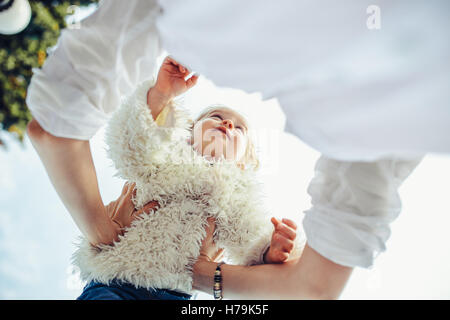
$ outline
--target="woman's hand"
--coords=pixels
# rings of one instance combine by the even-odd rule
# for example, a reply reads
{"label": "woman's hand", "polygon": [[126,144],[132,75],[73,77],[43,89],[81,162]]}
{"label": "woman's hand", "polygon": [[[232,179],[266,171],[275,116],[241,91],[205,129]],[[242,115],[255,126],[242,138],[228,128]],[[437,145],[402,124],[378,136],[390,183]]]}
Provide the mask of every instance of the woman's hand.
{"label": "woman's hand", "polygon": [[147,214],[151,209],[156,210],[159,206],[158,202],[156,201],[149,202],[149,203],[139,210],[136,210],[132,201],[132,197],[135,196],[136,189],[135,188],[135,183],[126,182],[118,199],[109,203],[105,208],[108,215],[115,226],[116,234],[118,235],[122,235],[125,228],[130,227],[132,222],[140,215],[145,212]]}
{"label": "woman's hand", "polygon": [[287,219],[282,219],[282,221],[277,220],[276,218],[272,218],[271,221],[275,228],[274,232],[273,232],[270,246],[267,252],[265,253],[264,258],[264,263],[281,263],[287,261],[294,247],[294,241],[296,237],[296,231],[297,227],[295,223],[291,220]]}
{"label": "woman's hand", "polygon": [[212,262],[217,262],[221,261],[223,257],[224,249],[218,249],[213,240],[213,236],[215,229],[215,219],[211,217],[207,219],[208,221],[208,225],[205,230],[206,232],[206,236],[202,242],[202,246],[200,250],[200,254],[197,260],[204,260]]}

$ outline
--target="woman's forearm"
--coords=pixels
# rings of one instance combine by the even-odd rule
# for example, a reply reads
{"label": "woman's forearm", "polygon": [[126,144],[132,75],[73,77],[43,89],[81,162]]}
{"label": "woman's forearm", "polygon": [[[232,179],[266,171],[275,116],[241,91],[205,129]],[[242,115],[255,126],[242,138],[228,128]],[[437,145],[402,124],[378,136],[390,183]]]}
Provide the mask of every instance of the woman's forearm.
{"label": "woman's forearm", "polygon": [[[246,267],[244,266],[222,265],[223,289],[223,297],[229,299],[337,299],[341,293],[353,269],[336,264],[325,258],[306,245],[301,258],[282,264],[270,264]],[[194,288],[207,293],[212,294],[214,272],[217,264],[212,262],[198,261],[194,267]]]}
{"label": "woman's forearm", "polygon": [[117,236],[114,225],[108,217],[99,191],[97,178],[91,153],[89,141],[70,139],[57,137],[50,134],[43,129],[36,120],[32,120],[27,127],[27,132],[33,145],[42,161],[52,183],[60,198],[71,215],[76,224],[81,231],[92,244],[107,243],[111,243]]}

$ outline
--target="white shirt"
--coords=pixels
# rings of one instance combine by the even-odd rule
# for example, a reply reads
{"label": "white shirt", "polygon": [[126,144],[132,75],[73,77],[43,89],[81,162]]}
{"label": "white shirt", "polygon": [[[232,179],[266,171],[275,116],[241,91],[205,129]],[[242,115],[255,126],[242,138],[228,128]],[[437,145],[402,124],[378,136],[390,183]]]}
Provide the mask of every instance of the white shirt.
{"label": "white shirt", "polygon": [[286,114],[288,131],[293,133],[326,156],[342,160],[369,161],[392,155],[414,156],[429,152],[450,152],[450,43],[448,33],[450,26],[450,3],[445,0],[428,2],[420,0],[404,1],[381,0],[375,2],[380,10],[380,29],[370,29],[373,14],[370,10],[373,0],[351,0],[343,1],[283,0],[279,1],[235,0],[210,1],[206,0],[160,0],[164,12],[159,18],[157,24],[163,47],[174,57],[221,86],[241,88],[249,92],[261,91],[265,98],[277,97]]}
{"label": "white shirt", "polygon": [[56,50],[51,53],[41,69],[33,69],[34,74],[27,95],[27,104],[33,116],[45,130],[56,136],[85,140],[92,138],[100,127],[104,125],[112,112],[120,106],[121,96],[133,92],[137,84],[150,78],[156,71],[156,59],[161,53],[158,34],[155,27],[155,21],[159,8],[154,1],[104,1],[94,13],[82,21],[79,29],[65,29],[60,36]]}
{"label": "white shirt", "polygon": [[[344,3],[331,0],[240,1],[236,0],[181,0],[161,1],[162,13],[155,1],[125,1],[111,0],[103,2],[94,14],[82,21],[80,30],[63,30],[58,47],[45,63],[42,70],[36,70],[28,91],[27,103],[34,117],[49,132],[57,136],[79,139],[90,139],[119,105],[121,95],[129,93],[140,82],[154,75],[158,57],[163,47],[176,59],[214,81],[217,85],[235,87],[251,92],[260,91],[265,98],[277,97],[287,117],[287,129],[323,154],[310,190],[313,205],[304,222],[309,245],[326,257],[340,264],[367,266],[372,265],[374,253],[384,250],[389,223],[401,210],[386,199],[397,198],[398,170],[411,172],[417,163],[416,159],[426,152],[450,152],[450,47],[447,35],[450,23],[447,15],[450,4],[444,0],[429,2],[415,0],[398,2],[377,0],[380,15],[367,10],[373,1],[365,0],[349,0]],[[377,199],[366,196],[353,199],[322,196],[327,193],[333,195],[343,188],[352,194],[362,187],[351,182],[363,175],[367,172],[366,179],[383,178],[384,183],[368,185],[382,191],[385,206],[368,218],[362,211],[349,204],[359,203],[362,209]],[[357,175],[346,175],[348,168],[360,167],[360,161],[373,161]],[[403,158],[413,158],[406,166],[395,166]],[[366,230],[362,225],[379,225],[383,227]],[[333,164],[335,171],[328,171],[323,163]],[[332,190],[325,182],[333,178]],[[389,171],[378,170],[381,162]],[[342,212],[353,218],[344,219]],[[383,218],[388,210],[390,219]],[[368,29],[379,24],[380,29]]]}

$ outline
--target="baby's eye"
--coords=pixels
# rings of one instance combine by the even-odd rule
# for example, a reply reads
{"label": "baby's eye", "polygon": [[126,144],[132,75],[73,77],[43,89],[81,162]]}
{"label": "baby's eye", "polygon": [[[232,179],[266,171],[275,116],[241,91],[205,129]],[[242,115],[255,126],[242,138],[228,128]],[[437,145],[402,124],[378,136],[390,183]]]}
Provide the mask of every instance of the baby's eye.
{"label": "baby's eye", "polygon": [[213,115],[210,117],[214,118],[215,117],[221,120],[223,120],[223,118],[219,115],[215,114],[217,115]]}
{"label": "baby's eye", "polygon": [[244,132],[243,128],[239,126],[235,128],[241,131],[242,134]]}

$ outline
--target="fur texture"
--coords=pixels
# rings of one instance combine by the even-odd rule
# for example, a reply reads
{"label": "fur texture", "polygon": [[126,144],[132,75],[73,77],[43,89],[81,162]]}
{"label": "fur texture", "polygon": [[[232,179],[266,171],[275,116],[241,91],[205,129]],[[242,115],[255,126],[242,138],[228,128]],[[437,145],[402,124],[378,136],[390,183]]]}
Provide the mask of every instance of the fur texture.
{"label": "fur texture", "polygon": [[225,249],[227,259],[236,264],[249,265],[262,263],[262,255],[269,245],[273,228],[267,215],[262,206],[260,188],[253,170],[241,170],[233,163],[225,161],[210,162],[195,152],[187,142],[191,135],[188,113],[174,105],[170,105],[169,119],[164,126],[158,126],[153,119],[146,102],[146,93],[153,84],[153,80],[144,83],[129,97],[125,100],[110,120],[106,132],[108,155],[112,159],[120,177],[136,184],[136,196],[133,200],[137,209],[152,200],[158,200],[160,207],[157,211],[141,215],[114,245],[95,248],[83,239],[73,257],[74,264],[80,268],[82,280],[94,280],[107,283],[114,279],[120,279],[144,288],[165,288],[192,294],[192,267],[199,253],[208,217],[216,217],[216,228],[214,239],[218,246]]}

